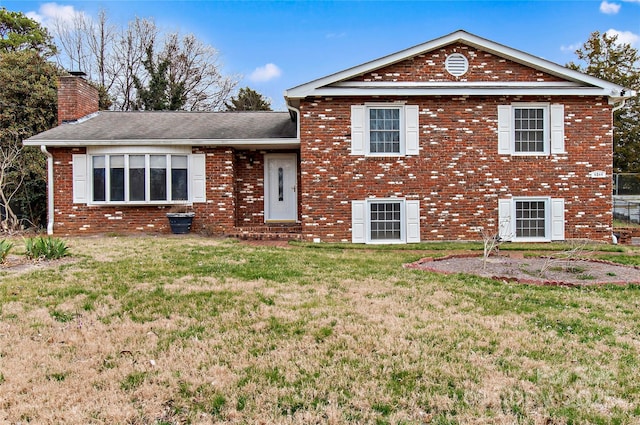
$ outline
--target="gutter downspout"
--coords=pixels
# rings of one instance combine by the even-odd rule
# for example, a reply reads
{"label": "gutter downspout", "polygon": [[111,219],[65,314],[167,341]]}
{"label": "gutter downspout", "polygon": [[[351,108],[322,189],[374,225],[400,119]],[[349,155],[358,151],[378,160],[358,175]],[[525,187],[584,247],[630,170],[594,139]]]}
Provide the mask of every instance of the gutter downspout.
{"label": "gutter downspout", "polygon": [[285,89],[284,96],[285,102],[290,113],[292,111],[296,113],[296,136],[298,139],[299,142],[300,140],[300,109],[297,108],[292,105],[291,104],[290,100],[287,96],[287,92]]}
{"label": "gutter downspout", "polygon": [[296,114],[296,135],[298,140],[300,141],[300,110],[294,107],[287,103],[287,107],[290,111],[294,111]]}
{"label": "gutter downspout", "polygon": [[48,236],[53,234],[54,224],[54,174],[53,165],[54,167],[53,157],[51,153],[47,151],[46,145],[41,145],[41,150],[47,157],[47,190],[48,194],[47,209],[48,215],[47,232]]}
{"label": "gutter downspout", "polygon": [[626,102],[627,99],[624,98],[620,101],[622,102],[618,105],[613,107],[612,110],[612,114],[616,112],[618,110],[625,106]]}
{"label": "gutter downspout", "polygon": [[[624,107],[626,103],[626,99],[624,98],[623,98],[620,103],[619,105],[613,107],[612,110],[612,121],[613,119],[613,114],[618,110]],[[617,245],[619,241],[619,236],[616,234],[612,232],[612,244]],[[615,197],[612,193],[612,205],[615,205]]]}

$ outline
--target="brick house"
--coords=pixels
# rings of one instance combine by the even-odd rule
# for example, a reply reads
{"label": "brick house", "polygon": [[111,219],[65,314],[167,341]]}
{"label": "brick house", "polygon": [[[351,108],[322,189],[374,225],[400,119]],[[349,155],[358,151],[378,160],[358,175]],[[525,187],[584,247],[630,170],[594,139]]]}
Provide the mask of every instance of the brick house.
{"label": "brick house", "polygon": [[111,232],[169,232],[165,212],[175,204],[189,204],[195,213],[194,227],[216,233],[239,235],[289,235],[312,241],[368,243],[408,243],[429,240],[479,240],[481,228],[517,241],[544,241],[583,238],[610,242],[612,219],[612,112],[635,92],[462,31],[457,32],[287,90],[284,95],[290,112],[199,113],[181,112],[97,112],[97,94],[78,76],[61,77],[59,91],[59,126],[24,141],[26,145],[40,146],[49,158],[49,232],[64,234]]}

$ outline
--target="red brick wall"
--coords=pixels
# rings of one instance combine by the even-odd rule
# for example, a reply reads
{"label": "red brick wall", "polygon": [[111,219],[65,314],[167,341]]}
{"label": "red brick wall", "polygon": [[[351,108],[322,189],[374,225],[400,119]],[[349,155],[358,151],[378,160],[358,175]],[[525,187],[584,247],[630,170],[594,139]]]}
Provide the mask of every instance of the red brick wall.
{"label": "red brick wall", "polygon": [[236,170],[236,185],[237,217],[236,226],[257,226],[264,225],[264,151],[238,151],[236,154],[236,163],[238,164]]}
{"label": "red brick wall", "polygon": [[[480,239],[476,226],[496,227],[498,199],[513,196],[549,196],[565,198],[566,237],[611,241],[611,178],[594,179],[585,177],[592,170],[605,170],[610,177],[612,170],[612,143],[611,108],[605,98],[495,97],[463,97],[377,98],[321,98],[304,101],[301,106],[301,131],[302,221],[304,238],[311,239],[317,237],[324,241],[351,241],[351,201],[372,197],[395,197],[420,200],[422,240],[463,240]],[[406,100],[407,104],[419,105],[420,156],[376,158],[350,155],[350,104],[385,101]],[[565,143],[567,154],[536,157],[498,155],[497,124],[497,105],[517,101],[559,102],[565,105]]]}
{"label": "red brick wall", "polygon": [[[552,81],[556,82],[564,80],[559,78],[517,63],[506,60],[487,52],[462,44],[454,44],[415,57],[363,75],[352,80],[355,81],[431,81],[435,82],[450,81],[483,81],[487,82],[496,81],[504,82],[509,81]],[[469,63],[469,70],[462,77],[455,77],[447,72],[444,65],[446,57],[453,53],[461,53],[466,57]]]}
{"label": "red brick wall", "polygon": [[99,97],[97,89],[81,77],[71,76],[60,76],[58,83],[58,125],[66,121],[73,121],[95,112],[99,111],[98,103]]}
{"label": "red brick wall", "polygon": [[[54,220],[54,234],[88,234],[113,232],[118,233],[155,232],[166,233],[170,232],[166,214],[170,206],[89,206],[85,204],[73,204],[72,154],[86,154],[85,148],[48,148],[54,158],[54,189],[55,197]],[[235,204],[234,181],[235,159],[234,150],[230,148],[193,148],[194,153],[204,153],[206,157],[206,178],[207,202],[192,204],[195,214],[192,230],[214,233],[227,233],[235,224]]]}
{"label": "red brick wall", "polygon": [[235,214],[236,206],[234,178],[236,167],[235,149],[231,148],[219,147],[199,147],[193,149],[194,153],[206,153],[206,203],[197,203],[193,205],[196,215],[193,225],[194,231],[205,230],[211,233],[227,233],[235,224]]}
{"label": "red brick wall", "polygon": [[160,207],[118,207],[88,206],[84,204],[73,204],[72,154],[85,154],[85,148],[48,148],[54,158],[54,189],[55,197],[54,220],[54,234],[67,234],[116,233],[157,232],[168,231],[168,222],[165,215],[166,210]]}

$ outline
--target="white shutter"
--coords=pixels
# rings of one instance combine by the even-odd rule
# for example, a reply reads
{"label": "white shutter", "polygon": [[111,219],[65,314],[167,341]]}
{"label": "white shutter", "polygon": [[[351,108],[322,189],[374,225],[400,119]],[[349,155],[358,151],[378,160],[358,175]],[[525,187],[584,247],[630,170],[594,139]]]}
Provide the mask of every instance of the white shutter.
{"label": "white shutter", "polygon": [[564,203],[564,198],[551,198],[551,240],[565,240],[565,226]]}
{"label": "white shutter", "polygon": [[73,154],[72,157],[73,191],[73,203],[87,203],[88,198],[87,194],[88,190],[88,168],[87,166],[88,156],[84,154]]}
{"label": "white shutter", "polygon": [[416,105],[406,105],[404,110],[405,112],[405,155],[419,155],[419,107]]}
{"label": "white shutter", "polygon": [[558,154],[565,153],[564,132],[564,105],[560,104],[550,105],[550,135],[551,143],[550,154]]}
{"label": "white shutter", "polygon": [[512,240],[515,235],[513,230],[512,207],[513,203],[511,199],[499,199],[498,202],[498,233],[499,237],[504,240],[508,241]]}
{"label": "white shutter", "polygon": [[510,105],[498,105],[498,154],[511,154],[512,152],[511,144],[512,124],[512,109]]}
{"label": "white shutter", "polygon": [[366,201],[352,201],[352,243],[366,243]]}
{"label": "white shutter", "polygon": [[192,194],[191,198],[193,203],[206,202],[206,158],[205,154],[194,154],[190,155],[191,165],[191,186]]}
{"label": "white shutter", "polygon": [[366,155],[365,142],[365,106],[361,105],[351,105],[351,155]]}
{"label": "white shutter", "polygon": [[406,236],[406,243],[420,243],[420,214],[419,201],[415,200],[405,200],[406,222],[406,227],[407,231]]}

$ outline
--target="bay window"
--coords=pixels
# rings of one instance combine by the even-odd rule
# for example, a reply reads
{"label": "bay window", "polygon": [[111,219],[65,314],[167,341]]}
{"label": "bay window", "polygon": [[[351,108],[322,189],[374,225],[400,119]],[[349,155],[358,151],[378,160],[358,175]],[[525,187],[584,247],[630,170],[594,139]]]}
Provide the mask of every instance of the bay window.
{"label": "bay window", "polygon": [[174,153],[141,153],[147,148],[132,148],[127,150],[121,148],[94,150],[88,149],[87,155],[73,155],[74,203],[103,204],[166,204],[192,202],[205,202],[205,156],[201,154],[192,154],[184,148]]}

